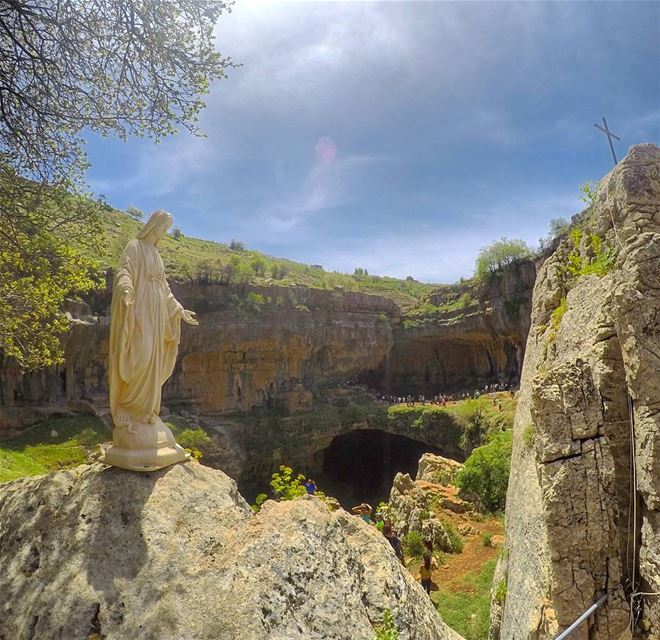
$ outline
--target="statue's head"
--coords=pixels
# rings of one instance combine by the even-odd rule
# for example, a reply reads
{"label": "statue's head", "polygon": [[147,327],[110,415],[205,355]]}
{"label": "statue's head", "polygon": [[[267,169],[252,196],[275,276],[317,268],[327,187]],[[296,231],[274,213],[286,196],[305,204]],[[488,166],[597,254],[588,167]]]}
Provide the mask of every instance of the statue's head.
{"label": "statue's head", "polygon": [[160,209],[153,212],[145,225],[138,234],[136,238],[145,240],[155,245],[167,232],[173,223],[173,218],[171,214],[164,210]]}

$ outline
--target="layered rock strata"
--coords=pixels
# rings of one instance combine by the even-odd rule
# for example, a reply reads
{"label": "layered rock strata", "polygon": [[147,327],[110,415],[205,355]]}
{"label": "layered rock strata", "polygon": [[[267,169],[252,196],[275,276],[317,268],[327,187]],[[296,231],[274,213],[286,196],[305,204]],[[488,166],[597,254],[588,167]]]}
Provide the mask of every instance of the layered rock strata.
{"label": "layered rock strata", "polygon": [[386,611],[390,609],[401,640],[460,640],[459,636],[444,624],[423,590],[397,560],[387,540],[374,528],[341,510],[330,513],[324,503],[313,497],[282,503],[267,502],[255,516],[230,479],[221,472],[189,462],[145,475],[96,465],[10,483],[0,488],[0,620],[0,636],[3,640],[79,638],[178,640],[373,640]]}
{"label": "layered rock strata", "polygon": [[660,149],[652,145],[634,146],[626,157],[601,183],[595,203],[573,227],[579,231],[566,238],[540,269],[534,291],[531,321],[514,429],[514,445],[506,512],[507,551],[498,569],[498,578],[507,580],[507,594],[503,610],[494,612],[499,628],[493,636],[503,640],[552,639],[603,594],[609,595],[605,604],[571,636],[583,640],[617,640],[628,637],[660,638],[660,596],[644,594],[660,592]]}
{"label": "layered rock strata", "polygon": [[[243,287],[212,285],[173,285],[174,294],[186,307],[197,311],[200,324],[194,331],[184,325],[176,369],[162,391],[164,404],[175,411],[184,410],[207,416],[273,409],[285,414],[308,411],[329,391],[335,391],[348,382],[360,381],[379,393],[424,393],[431,396],[442,391],[471,389],[496,381],[509,382],[517,380],[528,326],[528,305],[535,272],[534,263],[523,263],[492,279],[477,300],[412,325],[393,301],[382,296],[294,287]],[[70,303],[73,325],[65,344],[65,365],[24,376],[11,362],[0,361],[0,431],[17,430],[53,415],[84,412],[103,414],[107,411],[107,366],[109,322],[109,295],[107,290],[88,304]],[[463,284],[438,290],[431,303],[453,307],[457,298],[466,293]]]}

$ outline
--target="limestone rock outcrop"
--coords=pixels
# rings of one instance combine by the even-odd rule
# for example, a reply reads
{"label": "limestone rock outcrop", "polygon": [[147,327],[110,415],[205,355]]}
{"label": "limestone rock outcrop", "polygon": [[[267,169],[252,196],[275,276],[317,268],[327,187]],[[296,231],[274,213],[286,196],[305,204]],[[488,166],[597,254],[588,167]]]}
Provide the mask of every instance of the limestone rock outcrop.
{"label": "limestone rock outcrop", "polygon": [[389,498],[388,518],[402,538],[411,531],[419,531],[424,538],[432,541],[435,547],[448,552],[452,552],[452,544],[444,525],[438,517],[438,513],[444,510],[456,513],[466,513],[474,510],[474,505],[459,497],[457,488],[451,484],[456,474],[462,467],[461,463],[435,455],[426,453],[420,458],[416,480],[412,480],[408,474],[396,473]]}
{"label": "limestone rock outcrop", "polygon": [[424,453],[420,459],[418,465],[418,470],[416,476],[417,481],[424,481],[444,485],[452,484],[458,472],[462,467],[462,464],[453,459],[447,458],[429,453]]}
{"label": "limestone rock outcrop", "polygon": [[574,233],[564,239],[540,269],[534,291],[531,320],[514,429],[514,447],[506,509],[506,553],[498,568],[498,578],[507,580],[506,601],[494,616],[499,630],[491,635],[506,640],[543,640],[555,637],[603,594],[609,594],[605,604],[571,636],[577,640],[612,640],[660,637],[660,596],[643,594],[660,592],[660,149],[652,145],[638,145],[602,180],[595,203],[574,222]]}
{"label": "limestone rock outcrop", "polygon": [[376,529],[341,510],[330,513],[324,503],[313,497],[283,503],[267,502],[256,516],[238,492],[235,483],[221,472],[190,462],[143,475],[96,464],[5,484],[0,489],[0,631],[1,640],[72,639],[211,640],[372,640],[386,610],[391,609],[401,640],[461,640],[440,618],[420,586],[398,562],[389,544]]}

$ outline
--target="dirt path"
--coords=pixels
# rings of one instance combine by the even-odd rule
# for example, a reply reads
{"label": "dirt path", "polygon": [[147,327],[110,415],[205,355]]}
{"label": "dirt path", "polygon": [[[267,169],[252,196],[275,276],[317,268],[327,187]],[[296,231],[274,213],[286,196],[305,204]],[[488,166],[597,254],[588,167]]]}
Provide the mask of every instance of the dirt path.
{"label": "dirt path", "polygon": [[[460,514],[444,509],[438,514],[441,521],[450,522],[457,531],[469,531],[467,535],[461,535],[464,545],[462,553],[444,554],[444,564],[433,574],[433,579],[436,584],[446,587],[451,591],[474,592],[474,588],[465,585],[462,580],[466,575],[479,573],[486,562],[497,557],[501,550],[504,538],[504,528],[501,519],[483,516],[474,517],[469,514]],[[409,567],[415,577],[419,579],[419,567],[417,563]],[[484,541],[486,534],[490,534],[491,546],[485,546]],[[456,492],[456,487],[445,487],[443,491]]]}

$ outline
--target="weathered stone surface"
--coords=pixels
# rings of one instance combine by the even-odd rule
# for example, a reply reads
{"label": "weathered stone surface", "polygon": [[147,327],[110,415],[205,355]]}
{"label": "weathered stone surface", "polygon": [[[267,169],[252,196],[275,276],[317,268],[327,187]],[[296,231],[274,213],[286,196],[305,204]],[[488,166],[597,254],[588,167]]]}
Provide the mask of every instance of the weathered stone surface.
{"label": "weathered stone surface", "polygon": [[445,485],[453,484],[456,475],[462,467],[462,464],[452,459],[446,458],[429,453],[426,453],[420,458],[416,478],[417,482],[421,480],[433,483]]}
{"label": "weathered stone surface", "polygon": [[[596,615],[573,634],[573,639],[596,640],[630,638],[628,601],[632,591],[660,591],[658,554],[660,489],[660,150],[651,144],[634,147],[622,162],[603,180],[595,205],[579,221],[585,231],[579,249],[583,258],[594,253],[588,237],[593,234],[618,251],[613,270],[605,276],[573,276],[567,271],[568,255],[575,250],[571,238],[564,238],[539,271],[534,291],[531,320],[514,429],[514,445],[506,514],[507,552],[498,569],[498,576],[506,576],[508,586],[503,611],[496,608],[491,636],[502,640],[549,639],[566,627],[605,592],[610,597]],[[654,639],[660,632],[660,598],[644,597],[643,620],[635,633]],[[568,307],[563,316],[553,315],[565,295]],[[636,510],[630,493],[636,476],[638,495]]]}
{"label": "weathered stone surface", "polygon": [[[388,517],[401,537],[412,531],[419,531],[425,539],[431,540],[435,547],[448,552],[452,552],[452,544],[444,526],[437,517],[437,510],[442,509],[458,513],[466,513],[473,510],[473,505],[458,497],[456,487],[450,486],[444,479],[442,484],[424,479],[413,481],[408,474],[399,473],[395,476],[389,499]],[[454,473],[463,466],[459,463],[436,456],[432,456],[436,465],[443,468],[451,468]],[[420,469],[425,469],[423,462],[427,463],[431,454],[425,454],[420,461]]]}
{"label": "weathered stone surface", "polygon": [[267,502],[259,515],[253,515],[233,483],[224,473],[189,462],[145,475],[95,465],[5,484],[0,491],[0,638],[7,640],[103,637],[107,640],[133,638],[165,640],[317,639],[374,640],[374,629],[386,609],[392,610],[402,640],[461,640],[440,619],[425,593],[395,557],[388,542],[374,528],[341,510],[330,513],[321,501],[312,497],[287,503]]}

